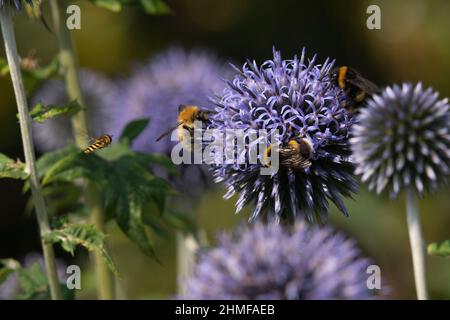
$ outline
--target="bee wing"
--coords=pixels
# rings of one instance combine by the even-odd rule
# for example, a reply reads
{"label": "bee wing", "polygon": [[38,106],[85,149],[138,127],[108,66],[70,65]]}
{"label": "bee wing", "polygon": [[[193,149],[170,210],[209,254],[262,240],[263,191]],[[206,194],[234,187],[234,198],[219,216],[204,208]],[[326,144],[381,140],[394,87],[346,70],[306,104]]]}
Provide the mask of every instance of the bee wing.
{"label": "bee wing", "polygon": [[379,87],[374,83],[364,78],[359,76],[354,79],[347,79],[346,81],[352,85],[362,89],[370,95],[377,93],[379,91]]}
{"label": "bee wing", "polygon": [[171,133],[171,132],[183,124],[185,122],[181,122],[180,124],[179,122],[176,126],[172,127],[159,136],[156,140],[156,142],[157,142],[163,138],[164,137]]}

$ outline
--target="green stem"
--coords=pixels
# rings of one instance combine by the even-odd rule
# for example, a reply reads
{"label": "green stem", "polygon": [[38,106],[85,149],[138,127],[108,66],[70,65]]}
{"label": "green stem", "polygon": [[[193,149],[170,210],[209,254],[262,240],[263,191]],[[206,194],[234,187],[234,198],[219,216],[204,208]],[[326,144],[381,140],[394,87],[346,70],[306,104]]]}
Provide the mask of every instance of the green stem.
{"label": "green stem", "polygon": [[[62,1],[54,0],[50,0],[50,4],[55,27],[59,43],[59,57],[64,73],[67,93],[70,100],[76,100],[83,106],[85,106],[80,86],[79,78],[71,33],[66,27],[64,18],[61,14],[62,10],[60,8]],[[109,271],[105,262],[101,257],[101,253],[95,252],[93,254],[99,299],[114,299],[114,290],[112,274]],[[99,230],[104,231],[103,212],[100,199],[99,192],[93,184],[88,182],[84,193],[88,209],[91,215],[91,221]],[[88,143],[87,135],[88,131],[86,112],[82,111],[72,117],[72,129],[76,145],[81,148],[85,147]]]}
{"label": "green stem", "polygon": [[406,198],[407,220],[408,230],[412,255],[414,274],[417,296],[419,300],[427,300],[428,296],[426,280],[425,263],[425,249],[422,235],[419,210],[417,199],[413,189],[408,189],[406,192]]}
{"label": "green stem", "polygon": [[61,299],[61,292],[57,274],[56,266],[53,248],[51,244],[45,243],[42,239],[50,230],[47,211],[36,168],[34,149],[31,128],[31,119],[28,112],[28,106],[20,68],[20,64],[17,49],[11,12],[7,10],[0,10],[0,21],[10,73],[17,103],[22,141],[27,171],[30,175],[30,186],[37,217],[40,233],[47,275],[50,288],[51,298],[54,300]]}
{"label": "green stem", "polygon": [[[106,300],[111,300],[115,298],[114,284],[112,275],[101,254],[94,252],[93,256],[95,268],[98,292],[99,298]],[[87,203],[89,204],[90,214],[91,223],[99,229],[103,231],[104,227],[103,211],[100,204],[101,202],[99,191],[96,186],[91,183],[87,185],[86,193],[87,199]]]}

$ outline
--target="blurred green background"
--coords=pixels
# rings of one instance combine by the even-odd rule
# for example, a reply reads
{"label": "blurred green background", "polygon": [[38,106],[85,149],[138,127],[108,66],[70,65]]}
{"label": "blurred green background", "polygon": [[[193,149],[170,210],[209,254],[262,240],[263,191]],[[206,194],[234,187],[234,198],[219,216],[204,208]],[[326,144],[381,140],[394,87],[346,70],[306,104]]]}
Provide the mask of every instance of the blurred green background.
{"label": "blurred green background", "polygon": [[[113,77],[126,76],[130,66],[172,45],[177,45],[188,48],[208,48],[222,58],[239,64],[251,57],[260,62],[270,57],[273,44],[280,50],[285,58],[290,58],[304,46],[309,54],[318,53],[320,62],[327,57],[336,58],[338,64],[348,64],[362,71],[368,78],[381,85],[407,81],[421,81],[427,86],[432,86],[444,96],[450,96],[450,18],[450,1],[436,1],[398,0],[382,1],[327,1],[195,0],[173,0],[167,2],[174,14],[166,16],[149,16],[137,9],[127,8],[122,13],[114,13],[96,7],[87,1],[68,1],[81,5],[82,29],[73,32],[81,66],[101,71]],[[351,217],[345,218],[333,208],[329,222],[356,239],[366,255],[370,256],[381,268],[383,285],[390,287],[390,298],[413,299],[415,294],[403,199],[393,202],[369,193],[363,184],[354,200],[347,201]],[[145,256],[114,227],[110,226],[110,240],[112,255],[122,276],[117,282],[119,298],[137,299],[170,297],[176,291],[175,237],[155,240],[162,265],[156,263]],[[35,219],[24,213],[26,198],[21,192],[22,182],[1,179],[0,184],[0,257],[22,257],[27,252],[40,250]],[[234,199],[227,201],[222,199],[223,189],[205,194],[195,210],[198,223],[205,231],[213,244],[215,231],[229,229],[239,221],[247,218],[247,213],[234,214]],[[0,151],[11,157],[23,158],[13,93],[9,77],[2,77],[0,83]],[[420,204],[426,243],[450,238],[450,199],[447,188],[435,195],[422,199]],[[15,18],[19,52],[24,56],[31,48],[36,48],[43,66],[57,53],[55,36],[45,30],[43,26],[20,15]],[[450,299],[450,259],[429,256],[427,263],[431,299]],[[95,281],[86,263],[87,255],[81,253],[75,262],[86,265],[83,270],[82,290],[76,294],[81,298],[95,298]],[[381,7],[382,30],[367,30],[366,25],[366,7],[375,3]],[[73,258],[57,252],[64,259],[73,263]],[[50,11],[44,5],[44,14],[50,21]]]}

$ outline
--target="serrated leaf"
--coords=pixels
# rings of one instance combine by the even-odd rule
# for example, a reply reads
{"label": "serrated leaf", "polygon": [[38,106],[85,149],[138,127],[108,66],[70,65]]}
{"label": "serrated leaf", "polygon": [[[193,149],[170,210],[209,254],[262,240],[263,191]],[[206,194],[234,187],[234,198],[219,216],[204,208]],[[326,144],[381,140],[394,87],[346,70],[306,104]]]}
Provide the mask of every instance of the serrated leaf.
{"label": "serrated leaf", "polygon": [[81,246],[90,251],[95,251],[99,252],[112,272],[117,276],[119,276],[117,270],[111,258],[104,247],[104,242],[106,235],[95,227],[94,225],[86,224],[74,224],[66,223],[61,228],[55,229],[43,236],[44,241],[51,243],[59,243],[64,250],[74,255],[75,247]]}
{"label": "serrated leaf", "polygon": [[108,189],[106,189],[105,198],[105,207],[108,208],[109,216],[115,218],[122,231],[132,240],[149,256],[156,259],[154,250],[147,237],[142,216],[142,211],[147,202],[154,201],[157,207],[161,207],[161,197],[165,199],[164,193],[169,187],[166,181],[156,177],[131,156],[125,156],[115,161],[112,166],[115,174],[111,178]]}
{"label": "serrated leaf", "polygon": [[446,241],[432,243],[428,245],[428,253],[431,255],[446,257],[450,257],[450,240],[446,240]]}
{"label": "serrated leaf", "polygon": [[120,0],[90,0],[93,4],[99,7],[110,10],[114,12],[118,12],[122,10],[122,5]]}
{"label": "serrated leaf", "polygon": [[155,251],[148,238],[146,232],[142,219],[142,203],[137,199],[133,195],[131,200],[129,206],[130,217],[127,230],[124,231],[134,242],[138,244],[142,251],[150,257],[154,259],[158,262],[160,262],[156,255]]}
{"label": "serrated leaf", "polygon": [[25,164],[23,163],[19,160],[14,160],[5,155],[1,153],[0,154],[0,178],[7,178],[25,180],[28,178],[29,174],[25,172]]}
{"label": "serrated leaf", "polygon": [[129,122],[123,130],[120,136],[119,141],[122,141],[128,144],[131,144],[134,140],[136,138],[143,132],[148,125],[149,123],[149,119],[147,118],[142,118],[144,119],[140,119],[133,121]]}
{"label": "serrated leaf", "polygon": [[60,106],[50,105],[44,105],[41,103],[39,103],[33,107],[34,108],[30,111],[30,115],[33,120],[38,123],[43,123],[45,120],[53,118],[57,116],[65,115],[70,116],[74,115],[80,111],[84,109],[76,100]]}

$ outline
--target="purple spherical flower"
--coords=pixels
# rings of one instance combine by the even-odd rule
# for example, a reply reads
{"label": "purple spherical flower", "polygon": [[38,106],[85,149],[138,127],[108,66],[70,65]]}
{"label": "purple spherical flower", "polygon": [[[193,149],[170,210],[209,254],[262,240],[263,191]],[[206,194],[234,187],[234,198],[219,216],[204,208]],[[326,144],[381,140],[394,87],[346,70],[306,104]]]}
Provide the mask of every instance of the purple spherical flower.
{"label": "purple spherical flower", "polygon": [[447,181],[450,173],[450,106],[447,98],[439,100],[438,93],[431,88],[424,90],[421,83],[413,86],[410,82],[385,88],[380,95],[376,95],[368,102],[367,107],[363,109],[358,117],[359,121],[354,128],[354,137],[351,139],[355,161],[357,165],[356,173],[362,176],[362,181],[369,181],[369,187],[379,193],[387,189],[391,197],[395,198],[403,188],[411,187],[420,195],[434,191],[443,183]]}
{"label": "purple spherical flower", "polygon": [[[116,137],[120,134],[120,128],[114,125],[114,117],[118,117],[122,114],[121,109],[116,109],[116,85],[105,76],[97,72],[86,70],[80,71],[80,85],[85,101],[89,132],[85,133],[87,138],[94,138],[106,133]],[[41,124],[37,123],[33,123],[33,133],[37,148],[43,152],[62,148],[73,141],[72,127],[70,117],[66,116],[59,116],[48,120]],[[39,103],[57,105],[62,105],[69,102],[63,81],[54,79],[48,81],[41,86],[32,99],[32,105]]]}
{"label": "purple spherical flower", "polygon": [[0,9],[6,8],[6,6],[10,6],[10,7],[15,9],[19,11],[22,9],[22,5],[24,1],[30,5],[33,5],[33,0],[0,0]]}
{"label": "purple spherical flower", "polygon": [[276,130],[280,133],[278,141],[272,141],[269,135],[265,144],[277,143],[284,147],[293,139],[307,139],[312,147],[312,155],[308,168],[297,168],[281,165],[277,173],[270,175],[260,175],[262,163],[244,165],[224,163],[213,167],[216,181],[224,181],[228,191],[225,197],[230,197],[237,193],[240,194],[236,207],[238,213],[247,203],[254,202],[255,206],[250,219],[258,217],[262,212],[268,213],[278,221],[282,218],[292,219],[302,213],[309,221],[326,219],[330,199],[347,216],[347,211],[341,196],[349,196],[358,189],[353,174],[353,165],[349,160],[350,150],[348,142],[348,134],[353,120],[341,104],[345,94],[331,83],[328,75],[333,65],[328,59],[321,65],[316,64],[316,56],[306,61],[304,49],[299,59],[296,55],[293,60],[282,60],[280,52],[274,50],[273,58],[258,66],[255,61],[248,60],[241,69],[235,68],[237,72],[222,94],[213,98],[216,113],[211,116],[209,128],[224,131],[229,129],[258,130],[265,129],[269,134]]}
{"label": "purple spherical flower", "polygon": [[[121,128],[129,121],[145,117],[150,118],[150,123],[146,130],[135,140],[134,147],[137,151],[162,153],[170,156],[172,148],[177,142],[171,141],[170,135],[157,142],[155,141],[161,134],[177,124],[178,108],[180,104],[195,105],[207,109],[212,107],[212,103],[208,100],[208,96],[212,90],[219,90],[224,86],[221,78],[226,75],[228,70],[215,56],[204,51],[198,50],[187,51],[180,48],[171,48],[150,59],[145,65],[137,66],[131,76],[122,84],[117,104],[126,111],[124,117],[117,119]],[[202,166],[194,165],[180,165],[179,168],[182,173],[182,179],[187,182],[186,186],[178,185],[177,187],[190,192],[198,188],[203,189],[205,179],[209,181],[207,169]]]}
{"label": "purple spherical flower", "polygon": [[186,293],[180,298],[187,299],[244,299],[248,300],[269,299],[287,299],[291,300],[302,299],[368,299],[372,296],[366,285],[367,277],[366,270],[370,260],[360,257],[360,252],[354,241],[347,239],[342,234],[336,234],[329,228],[308,227],[304,222],[296,224],[292,229],[286,229],[282,226],[274,224],[264,225],[260,223],[254,224],[250,230],[239,229],[231,236],[223,235],[218,246],[201,254],[193,275],[186,283]]}
{"label": "purple spherical flower", "polygon": [[124,118],[118,119],[123,126],[131,120],[146,117],[150,117],[150,125],[146,130],[135,142],[135,148],[140,151],[149,152],[156,152],[169,154],[176,142],[170,141],[170,136],[156,143],[155,141],[159,135],[177,124],[178,107],[180,104],[193,105],[208,109],[213,104],[208,100],[208,96],[212,90],[220,90],[223,86],[222,78],[227,74],[226,68],[216,57],[206,52],[198,50],[188,51],[178,48],[172,48],[150,59],[147,64],[136,67],[133,73],[122,86],[118,102],[127,112]]}

